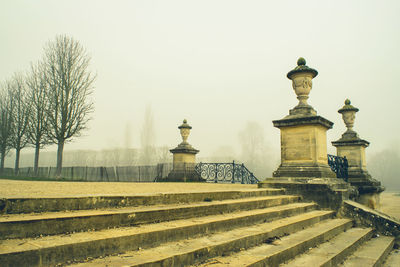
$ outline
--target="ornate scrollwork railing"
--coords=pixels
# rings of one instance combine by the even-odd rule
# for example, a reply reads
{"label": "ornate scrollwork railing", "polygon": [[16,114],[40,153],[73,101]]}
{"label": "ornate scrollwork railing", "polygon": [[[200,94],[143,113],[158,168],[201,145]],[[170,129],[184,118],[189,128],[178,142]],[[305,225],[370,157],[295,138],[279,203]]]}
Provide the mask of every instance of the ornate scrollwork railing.
{"label": "ornate scrollwork railing", "polygon": [[221,183],[231,183],[254,184],[260,182],[254,175],[254,174],[247,169],[243,164],[238,164],[233,161],[232,163],[200,163],[195,166],[195,171],[204,179],[208,182]]}
{"label": "ornate scrollwork railing", "polygon": [[346,182],[348,179],[348,162],[345,156],[344,158],[337,156],[328,154],[328,163],[331,169],[336,173],[336,177],[344,179]]}

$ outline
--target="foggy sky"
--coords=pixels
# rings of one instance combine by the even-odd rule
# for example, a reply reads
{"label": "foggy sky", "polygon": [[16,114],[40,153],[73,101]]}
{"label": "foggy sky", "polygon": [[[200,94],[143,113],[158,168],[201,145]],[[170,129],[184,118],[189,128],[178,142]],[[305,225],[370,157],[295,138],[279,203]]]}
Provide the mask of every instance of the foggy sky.
{"label": "foggy sky", "polygon": [[319,74],[314,80],[309,102],[320,115],[335,123],[333,129],[328,131],[328,152],[335,152],[330,142],[339,139],[346,128],[337,111],[348,97],[359,110],[354,128],[362,138],[372,142],[366,153],[382,150],[393,145],[399,147],[399,125],[398,108],[400,97],[399,77],[400,71],[400,1],[205,1],[152,1],[148,0],[138,1],[10,1],[0,3],[0,81],[7,79],[16,71],[28,71],[30,63],[41,58],[44,45],[58,34],[66,34],[81,42],[92,57],[91,70],[97,74],[94,93],[95,112],[88,131],[81,137],[65,146],[65,150],[80,149],[100,149],[124,146],[125,129],[130,128],[132,147],[140,147],[140,133],[147,105],[151,106],[156,130],[155,145],[174,147],[181,141],[177,127],[185,117],[193,128],[188,142],[201,151],[200,156],[210,155],[220,147],[232,147],[239,152],[240,148],[238,136],[248,121],[256,121],[264,127],[266,139],[272,150],[279,154],[279,130],[272,126],[272,120],[283,118],[298,102],[286,74],[295,67],[298,56],[307,59],[307,65],[318,70]]}

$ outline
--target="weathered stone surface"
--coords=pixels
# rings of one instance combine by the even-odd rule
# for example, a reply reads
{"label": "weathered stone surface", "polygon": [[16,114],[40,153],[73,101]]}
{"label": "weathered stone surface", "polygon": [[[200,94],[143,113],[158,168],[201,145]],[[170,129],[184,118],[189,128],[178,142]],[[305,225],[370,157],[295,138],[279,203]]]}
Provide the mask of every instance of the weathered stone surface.
{"label": "weathered stone surface", "polygon": [[[232,191],[230,190],[222,191],[200,192],[193,190],[187,193],[154,193],[120,196],[95,196],[54,198],[56,197],[44,198],[9,198],[3,199],[2,210],[0,210],[1,214],[11,214],[40,212],[91,209],[111,208],[124,207],[133,207],[143,205],[172,204],[196,202],[200,202],[207,198],[214,200],[218,200],[235,199],[249,197],[257,197],[282,194],[283,190],[279,189],[249,190],[238,190]],[[161,187],[164,184],[156,184]]]}
{"label": "weathered stone surface", "polygon": [[393,247],[394,243],[394,238],[386,236],[380,236],[371,239],[364,244],[352,255],[347,259],[345,261],[342,265],[344,267],[349,267],[370,266],[382,266],[386,258],[391,251]]}
{"label": "weathered stone surface", "polygon": [[[109,228],[160,222],[193,217],[199,212],[204,216],[243,210],[258,209],[299,202],[300,196],[280,196],[270,196],[246,198],[235,200],[229,200],[205,202],[201,202],[186,204],[162,205],[152,206],[130,207],[117,209],[89,210],[71,211],[52,213],[28,214],[4,215],[0,218],[0,235],[2,239],[9,238],[14,238],[37,237],[43,235],[51,235]],[[308,209],[315,209],[316,205],[312,203],[298,204],[292,207],[304,211]]]}
{"label": "weathered stone surface", "polygon": [[318,247],[310,249],[309,251],[301,255],[293,260],[282,266],[288,267],[289,266],[338,266],[343,260],[354,252],[362,243],[371,238],[373,234],[373,228],[352,228],[343,233],[341,233],[327,242],[319,245]]}
{"label": "weathered stone surface", "polygon": [[[155,248],[141,251],[131,251],[119,256],[107,258],[89,262],[86,264],[79,264],[76,266],[103,266],[107,264],[112,266],[115,261],[122,265],[135,266],[186,266],[215,256],[219,256],[232,251],[232,248],[241,249],[246,249],[256,245],[260,245],[270,238],[293,233],[307,227],[314,225],[320,221],[328,219],[329,215],[324,211],[315,211],[312,212],[266,223],[244,228],[240,228],[215,234],[211,237],[207,236],[203,237],[168,243]],[[336,228],[340,228],[339,224],[342,226],[341,230],[345,229],[351,225],[348,220],[341,220],[341,224],[336,221]],[[234,266],[239,266],[237,261]]]}
{"label": "weathered stone surface", "polygon": [[315,178],[285,177],[278,178],[266,179],[258,184],[259,188],[283,188],[290,194],[299,194],[303,196],[305,200],[309,200],[317,202],[322,207],[337,210],[341,207],[343,201],[357,196],[357,190],[341,179],[333,178]]}
{"label": "weathered stone surface", "polygon": [[380,212],[374,210],[366,206],[356,202],[350,200],[346,200],[343,204],[340,214],[345,217],[353,218],[353,219],[357,225],[372,227],[378,232],[385,235],[393,236],[400,239],[400,223],[398,220]]}
{"label": "weathered stone surface", "polygon": [[[254,223],[253,218],[257,218],[257,212],[244,212],[203,217],[202,220],[178,220],[156,224],[151,224],[138,227],[111,229],[93,232],[75,233],[69,236],[45,237],[33,240],[5,240],[0,245],[0,260],[4,266],[16,265],[21,266],[53,265],[73,259],[78,260],[90,257],[97,257],[115,253],[119,253],[130,250],[136,250],[150,247],[156,244],[184,239],[218,231],[227,231],[235,228],[246,227]],[[330,211],[314,211],[307,214],[293,216],[285,220],[275,222],[275,228],[265,223],[258,232],[254,232],[248,237],[239,235],[239,239],[248,244],[252,242],[260,243],[267,238],[276,235],[281,235],[286,232],[293,232],[328,218],[334,214]],[[258,216],[259,223],[265,220],[265,216]],[[243,229],[236,229],[239,234]],[[232,243],[226,248],[232,248]]]}
{"label": "weathered stone surface", "polygon": [[[256,247],[243,251],[235,253],[229,256],[213,258],[215,263],[211,266],[278,266],[286,261],[291,259],[297,255],[307,251],[312,247],[316,246],[349,229],[352,225],[351,220],[345,220],[336,219],[323,221],[309,228],[289,235],[281,236],[276,236],[270,241]],[[206,266],[211,262],[209,262],[199,266]],[[305,266],[319,266],[317,265],[302,265]],[[294,266],[303,266],[301,265],[291,265]]]}

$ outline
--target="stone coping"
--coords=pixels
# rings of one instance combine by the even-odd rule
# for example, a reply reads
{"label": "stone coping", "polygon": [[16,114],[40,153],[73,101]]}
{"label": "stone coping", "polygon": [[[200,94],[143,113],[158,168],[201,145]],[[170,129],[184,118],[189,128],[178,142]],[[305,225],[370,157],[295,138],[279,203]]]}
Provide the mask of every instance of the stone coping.
{"label": "stone coping", "polygon": [[353,218],[357,224],[369,227],[373,226],[377,231],[385,235],[391,235],[396,237],[397,239],[400,238],[400,221],[395,218],[383,213],[351,200],[345,200],[341,209],[340,214],[347,217]]}
{"label": "stone coping", "polygon": [[275,183],[283,183],[312,184],[347,184],[343,179],[335,178],[329,178],[321,177],[323,178],[309,177],[281,177],[277,178],[268,178],[259,183],[270,183],[268,182]]}
{"label": "stone coping", "polygon": [[342,138],[336,141],[333,141],[331,142],[333,146],[337,147],[340,146],[362,146],[367,147],[369,146],[369,142],[365,140],[359,138],[353,139],[347,139],[342,137]]}
{"label": "stone coping", "polygon": [[196,149],[195,149],[189,144],[187,142],[183,142],[180,144],[175,148],[170,150],[171,153],[181,153],[192,154],[196,154],[200,151]]}
{"label": "stone coping", "polygon": [[286,118],[279,120],[274,120],[273,123],[274,127],[280,128],[284,127],[288,127],[304,125],[320,125],[325,127],[329,129],[333,127],[333,122],[330,121],[326,119],[321,116],[308,116],[302,117],[304,116],[297,116],[299,117],[290,118]]}

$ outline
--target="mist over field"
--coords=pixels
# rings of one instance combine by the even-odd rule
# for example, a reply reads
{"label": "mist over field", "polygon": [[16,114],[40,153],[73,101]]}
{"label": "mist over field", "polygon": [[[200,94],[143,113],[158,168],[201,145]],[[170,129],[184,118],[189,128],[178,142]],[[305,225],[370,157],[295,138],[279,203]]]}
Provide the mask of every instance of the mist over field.
{"label": "mist over field", "polygon": [[[310,1],[158,1],[73,1],[8,1],[2,4],[0,22],[2,37],[0,44],[0,80],[5,81],[17,71],[24,72],[43,55],[43,47],[58,34],[65,34],[78,40],[91,56],[90,70],[97,75],[92,98],[95,110],[87,130],[66,144],[64,150],[64,166],[106,166],[149,165],[172,161],[171,149],[181,142],[178,127],[185,118],[193,128],[187,142],[200,151],[196,161],[221,162],[242,161],[260,178],[270,177],[280,162],[280,131],[272,126],[272,120],[282,119],[298,102],[286,74],[295,67],[298,57],[304,57],[311,68],[315,68],[320,73],[314,80],[309,102],[319,114],[335,124],[327,133],[328,153],[337,154],[331,142],[339,139],[346,129],[338,111],[348,97],[359,110],[357,114],[354,129],[360,137],[372,143],[366,150],[368,172],[385,185],[388,191],[400,190],[400,174],[398,166],[400,155],[399,123],[397,107],[400,96],[397,78],[400,72],[400,37],[398,33],[400,5],[399,1],[336,1],[332,2]],[[39,166],[54,166],[56,162],[56,145],[42,149]],[[33,165],[33,148],[26,148],[22,150],[20,167],[28,167]],[[6,157],[6,167],[14,167],[15,153],[12,149]]]}

